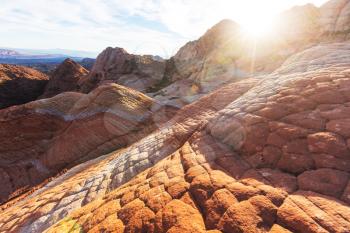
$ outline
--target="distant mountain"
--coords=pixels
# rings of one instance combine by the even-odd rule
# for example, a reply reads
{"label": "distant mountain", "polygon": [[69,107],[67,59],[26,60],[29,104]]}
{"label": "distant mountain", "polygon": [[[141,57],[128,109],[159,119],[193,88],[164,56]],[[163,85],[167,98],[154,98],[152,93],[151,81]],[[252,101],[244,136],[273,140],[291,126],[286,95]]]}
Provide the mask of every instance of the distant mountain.
{"label": "distant mountain", "polygon": [[20,55],[21,54],[17,52],[17,51],[5,49],[0,49],[0,57],[16,56]]}
{"label": "distant mountain", "polygon": [[87,69],[91,69],[92,66],[95,60],[93,57],[95,57],[94,53],[87,52],[81,51],[76,51],[59,49],[51,50],[42,50],[20,49],[4,48],[0,48],[0,64],[7,64],[27,66],[38,70],[42,72],[48,73],[55,69],[61,62],[68,58],[80,63]]}
{"label": "distant mountain", "polygon": [[16,50],[6,49],[0,49],[0,58],[5,59],[55,59],[59,58],[76,57],[78,58],[80,56],[73,56],[65,54],[53,53],[27,53]]}
{"label": "distant mountain", "polygon": [[95,63],[95,59],[89,58],[85,58],[83,59],[78,63],[86,69],[89,70],[91,70],[94,63]]}
{"label": "distant mountain", "polygon": [[75,57],[92,58],[96,58],[98,52],[82,51],[77,50],[57,49],[28,49],[16,48],[0,47],[0,53],[1,55],[1,50],[8,51],[12,51],[22,55],[31,56],[42,56],[42,55],[46,56],[48,55],[56,57]]}

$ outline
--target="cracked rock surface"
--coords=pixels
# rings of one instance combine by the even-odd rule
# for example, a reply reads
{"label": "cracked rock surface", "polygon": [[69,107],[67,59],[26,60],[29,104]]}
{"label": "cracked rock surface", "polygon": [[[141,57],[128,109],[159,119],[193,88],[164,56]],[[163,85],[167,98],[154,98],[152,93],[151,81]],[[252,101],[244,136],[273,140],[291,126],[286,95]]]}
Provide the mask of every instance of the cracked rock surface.
{"label": "cracked rock surface", "polygon": [[311,57],[316,52],[324,55],[317,56],[322,66],[314,66],[313,60],[304,59],[298,64],[293,63],[293,58],[271,74],[257,79],[250,79],[227,85],[183,108],[169,121],[159,126],[157,130],[128,147],[113,152],[75,167],[23,199],[16,202],[1,212],[0,230],[10,232],[221,232],[347,232],[350,228],[350,135],[348,127],[350,116],[350,58],[344,44],[338,49],[339,59],[335,63],[332,53],[324,53],[325,49],[331,51],[339,45],[330,44],[303,53],[303,57]]}
{"label": "cracked rock surface", "polygon": [[99,156],[129,145],[147,135],[158,128],[158,124],[171,118],[176,110],[171,107],[165,106],[138,92],[116,84],[102,85],[88,94],[65,92],[52,98],[39,100],[24,105],[16,106],[0,111],[0,138],[1,142],[0,155],[0,171],[1,177],[0,204],[23,193],[47,179],[61,173],[65,169]]}
{"label": "cracked rock surface", "polygon": [[[238,37],[237,25],[224,19],[198,40],[187,44],[172,58],[166,61],[156,57],[131,55],[121,48],[108,48],[100,55],[90,73],[78,82],[81,93],[65,92],[56,96],[1,110],[0,115],[0,232],[152,232],[193,232],[218,233],[247,232],[348,233],[350,228],[350,87],[349,0],[331,0],[320,8],[310,5],[296,7],[281,16],[290,20],[279,37],[259,48],[263,53],[257,53],[256,72],[249,70],[251,60],[242,44],[250,46]],[[130,88],[149,93],[154,99]]]}

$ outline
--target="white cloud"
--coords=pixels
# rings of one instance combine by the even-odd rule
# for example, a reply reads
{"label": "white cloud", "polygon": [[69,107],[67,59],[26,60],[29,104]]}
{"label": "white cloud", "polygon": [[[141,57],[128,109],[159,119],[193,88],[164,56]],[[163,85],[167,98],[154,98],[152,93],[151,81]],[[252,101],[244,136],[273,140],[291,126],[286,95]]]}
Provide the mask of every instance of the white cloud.
{"label": "white cloud", "polygon": [[[231,18],[239,22],[256,17],[267,17],[277,13],[295,4],[304,4],[305,0],[286,1],[274,0],[204,0],[198,1],[190,0],[65,0],[1,0],[0,13],[0,46],[34,48],[60,48],[99,51],[108,46],[117,46],[126,48],[130,52],[159,54],[163,56],[170,56],[182,45],[187,41],[195,39],[205,32],[211,26],[224,18]],[[326,0],[312,0],[318,4]]]}

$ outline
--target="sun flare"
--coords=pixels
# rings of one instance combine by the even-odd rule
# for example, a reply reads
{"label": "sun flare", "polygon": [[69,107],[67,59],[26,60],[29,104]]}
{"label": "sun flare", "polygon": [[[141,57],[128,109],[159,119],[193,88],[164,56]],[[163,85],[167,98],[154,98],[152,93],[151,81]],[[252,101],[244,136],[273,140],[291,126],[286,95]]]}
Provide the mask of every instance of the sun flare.
{"label": "sun flare", "polygon": [[252,37],[263,37],[267,36],[271,33],[273,29],[272,22],[268,21],[260,20],[252,20],[250,21],[244,22],[240,24],[244,33],[247,34]]}
{"label": "sun flare", "polygon": [[244,33],[251,37],[257,38],[258,37],[265,37],[269,35],[273,30],[273,21],[272,19],[268,19],[265,17],[253,17],[247,20],[243,20],[240,22],[240,26],[241,26]]}
{"label": "sun flare", "polygon": [[[274,27],[273,27],[278,11],[278,10],[272,7],[267,7],[264,3],[259,3],[255,8],[251,8],[251,5],[249,1],[247,1],[243,8],[243,10],[239,11],[235,11],[234,17],[230,17],[239,24],[244,34],[254,38],[259,37],[265,37],[269,35],[273,32]],[[236,9],[233,6],[232,4],[232,9]]]}

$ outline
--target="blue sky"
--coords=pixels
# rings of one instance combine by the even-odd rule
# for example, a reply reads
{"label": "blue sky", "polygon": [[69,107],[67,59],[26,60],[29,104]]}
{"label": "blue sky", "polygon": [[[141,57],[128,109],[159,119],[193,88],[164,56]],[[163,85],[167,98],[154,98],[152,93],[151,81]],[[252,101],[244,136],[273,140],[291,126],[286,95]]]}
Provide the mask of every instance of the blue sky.
{"label": "blue sky", "polygon": [[230,18],[243,25],[251,25],[262,20],[270,19],[282,11],[295,5],[299,5],[311,2],[319,6],[327,0],[209,0],[68,0],[0,0],[0,47],[28,48],[39,49],[51,49],[56,48],[93,51],[99,52],[108,46],[125,48],[129,53],[146,54],[155,54],[168,57],[174,54],[178,48],[190,40],[196,39],[214,24],[225,18]]}

